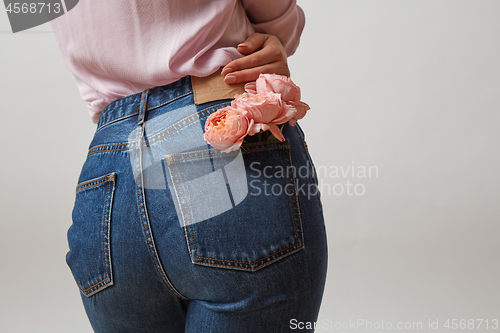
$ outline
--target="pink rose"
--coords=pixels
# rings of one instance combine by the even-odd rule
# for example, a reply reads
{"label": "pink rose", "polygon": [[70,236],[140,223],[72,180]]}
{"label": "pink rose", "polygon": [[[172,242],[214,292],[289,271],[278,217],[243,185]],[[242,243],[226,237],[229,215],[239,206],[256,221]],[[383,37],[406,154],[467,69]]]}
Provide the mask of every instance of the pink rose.
{"label": "pink rose", "polygon": [[273,74],[261,74],[255,82],[250,82],[245,85],[246,94],[236,95],[230,106],[219,110],[209,116],[206,123],[204,138],[209,144],[223,152],[229,152],[239,149],[246,135],[253,135],[259,132],[269,130],[279,141],[285,141],[284,137],[277,125],[288,123],[293,126],[298,120],[303,118],[309,109],[308,105],[300,100],[300,88],[293,83],[291,79],[285,76]]}
{"label": "pink rose", "polygon": [[248,92],[258,94],[269,92],[279,93],[282,99],[288,107],[296,110],[295,115],[288,121],[290,125],[294,126],[297,120],[302,119],[310,108],[306,103],[300,101],[301,96],[300,89],[289,77],[273,74],[260,74],[259,78],[257,79],[255,83],[251,82],[246,84],[245,88]]}
{"label": "pink rose", "polygon": [[218,110],[210,115],[206,121],[205,128],[204,138],[209,144],[225,153],[237,150],[241,145],[245,136],[249,133],[249,131],[253,124],[253,119],[248,117],[246,112],[229,106]]}
{"label": "pink rose", "polygon": [[231,104],[232,107],[239,110],[244,110],[248,112],[248,116],[252,118],[254,122],[249,131],[249,135],[253,135],[261,131],[269,130],[281,141],[285,140],[277,125],[282,124],[292,119],[296,116],[297,111],[295,107],[286,104],[282,102],[280,94],[269,92],[265,93],[257,94],[245,93],[241,95],[236,95]]}
{"label": "pink rose", "polygon": [[286,76],[273,74],[260,74],[259,78],[256,81],[256,85],[255,89],[258,94],[268,92],[272,92],[281,94],[281,99],[286,102],[295,101],[300,101],[300,88],[292,82],[290,78]]}
{"label": "pink rose", "polygon": [[[232,107],[239,110],[244,110],[250,113],[255,123],[265,123],[274,122],[275,119],[282,118],[287,114],[283,112],[289,109],[283,109],[283,104],[280,95],[274,93],[268,92],[261,94],[255,94],[245,93],[240,95],[236,95],[235,98],[231,103]],[[287,122],[286,120],[281,123]],[[294,115],[290,115],[291,118]]]}

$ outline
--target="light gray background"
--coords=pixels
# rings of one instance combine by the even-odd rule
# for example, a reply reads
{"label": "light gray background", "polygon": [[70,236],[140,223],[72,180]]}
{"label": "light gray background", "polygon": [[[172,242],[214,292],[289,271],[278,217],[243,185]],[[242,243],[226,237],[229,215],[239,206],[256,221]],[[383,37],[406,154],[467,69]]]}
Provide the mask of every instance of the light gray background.
{"label": "light gray background", "polygon": [[[439,320],[439,332],[448,332],[442,327],[446,319],[500,319],[499,281],[500,161],[500,0],[383,0],[375,1],[301,0],[300,4],[306,13],[307,22],[299,50],[290,59],[293,80],[303,89],[303,100],[312,106],[306,118],[301,120],[315,164],[328,170],[376,166],[379,172],[369,177],[323,175],[323,201],[329,239],[329,272],[318,332],[341,331],[387,331],[358,325],[357,330],[335,330],[334,324],[365,320],[375,323],[422,322],[425,333],[429,321]],[[0,15],[1,194],[0,255],[0,332],[91,332],[74,282],[64,260],[67,249],[65,234],[70,224],[75,185],[94,129],[71,75],[62,65],[54,39],[48,24],[17,34],[11,34],[6,12],[1,8]],[[347,181],[365,191],[364,195],[338,194]]]}

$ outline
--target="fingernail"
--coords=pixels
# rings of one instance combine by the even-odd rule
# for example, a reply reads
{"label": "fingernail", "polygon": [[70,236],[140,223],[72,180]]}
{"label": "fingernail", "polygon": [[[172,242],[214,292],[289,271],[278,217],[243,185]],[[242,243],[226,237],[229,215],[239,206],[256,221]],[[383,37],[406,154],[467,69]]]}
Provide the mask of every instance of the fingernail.
{"label": "fingernail", "polygon": [[236,81],[236,77],[233,75],[227,75],[229,76],[225,76],[224,81],[226,84],[230,84],[235,82]]}
{"label": "fingernail", "polygon": [[238,44],[238,47],[248,47],[248,45],[244,43],[240,43],[242,44]]}
{"label": "fingernail", "polygon": [[232,70],[232,69],[228,67],[224,67],[221,73],[221,75],[225,76],[227,74],[233,71]]}

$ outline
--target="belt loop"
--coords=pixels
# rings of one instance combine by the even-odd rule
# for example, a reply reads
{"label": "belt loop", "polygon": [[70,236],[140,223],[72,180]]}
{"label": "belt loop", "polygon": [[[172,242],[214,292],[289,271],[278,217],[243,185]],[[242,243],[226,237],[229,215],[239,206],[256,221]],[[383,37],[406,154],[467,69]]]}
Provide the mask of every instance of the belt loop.
{"label": "belt loop", "polygon": [[146,89],[141,95],[141,101],[138,119],[138,126],[142,126],[144,122],[147,109],[147,105],[149,93],[150,93],[150,89]]}

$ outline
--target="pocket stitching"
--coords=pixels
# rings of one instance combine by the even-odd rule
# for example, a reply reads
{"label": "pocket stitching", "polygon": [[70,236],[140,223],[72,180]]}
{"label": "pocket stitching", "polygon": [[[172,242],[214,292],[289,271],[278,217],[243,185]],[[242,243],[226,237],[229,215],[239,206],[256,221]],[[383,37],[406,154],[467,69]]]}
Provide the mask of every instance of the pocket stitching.
{"label": "pocket stitching", "polygon": [[[193,262],[194,264],[207,265],[232,269],[238,269],[254,271],[277,260],[300,250],[304,248],[303,240],[300,236],[301,222],[298,214],[299,208],[296,188],[293,175],[291,172],[288,180],[293,185],[294,191],[294,198],[292,201],[292,210],[294,222],[295,235],[297,242],[285,248],[280,249],[269,255],[252,262],[238,261],[227,259],[220,259],[204,257],[197,254],[196,244],[193,227],[191,223],[189,232],[186,224],[184,228],[187,240],[187,244],[190,255],[194,255],[196,259],[215,261],[216,262],[234,263],[253,266],[262,261],[260,265],[253,267],[234,267],[216,263],[198,262]],[[286,153],[286,149],[290,148],[289,140],[285,142],[257,143],[248,144],[256,147],[248,150],[243,150],[243,152],[264,150],[274,148],[281,146],[285,162],[288,167],[291,163],[290,158]],[[180,161],[205,157],[222,155],[222,152],[213,154],[211,150],[202,154],[196,152],[192,152],[176,155],[169,155],[166,162],[175,164],[178,179],[180,178],[177,166],[176,161]],[[177,184],[173,181],[174,187],[179,187],[185,202],[185,194],[181,183]],[[186,207],[189,218],[191,221],[191,216],[189,212],[189,207]],[[179,202],[181,212],[185,211],[182,206]],[[267,259],[277,255],[277,257],[268,261]],[[191,241],[193,244],[194,253],[191,249]],[[193,154],[198,154],[195,156],[187,157]],[[180,155],[185,157],[175,158]]]}
{"label": "pocket stitching", "polygon": [[[101,185],[107,185],[105,208],[103,219],[103,238],[102,240],[103,244],[104,262],[105,270],[104,279],[85,289],[83,289],[78,282],[77,285],[84,295],[88,297],[96,293],[102,289],[113,284],[110,253],[110,240],[106,241],[106,226],[109,231],[110,224],[112,204],[115,182],[116,173],[111,173],[111,174],[87,181],[79,184],[76,189],[76,193]],[[92,289],[97,287],[97,289],[93,290]]]}
{"label": "pocket stitching", "polygon": [[76,190],[77,193],[85,189],[94,187],[110,181],[114,181],[114,177],[115,173],[114,173],[94,179],[83,182],[77,185]]}
{"label": "pocket stitching", "polygon": [[[300,246],[293,250],[286,252],[271,260],[263,263],[258,266],[252,268],[244,267],[234,267],[228,266],[221,264],[215,264],[203,262],[201,263],[197,262],[196,264],[213,266],[232,269],[235,268],[239,270],[241,269],[244,270],[254,271],[279,259],[286,256],[294,253],[304,248],[304,243]],[[293,244],[286,248],[276,252],[266,257],[250,263],[246,262],[235,261],[222,259],[216,259],[210,258],[200,257],[195,254],[197,258],[206,259],[214,261],[232,262],[236,263],[240,263],[248,265],[251,265],[266,259],[271,256],[275,255],[280,252],[284,251],[292,247],[299,245],[299,243],[295,243],[297,244]]]}

